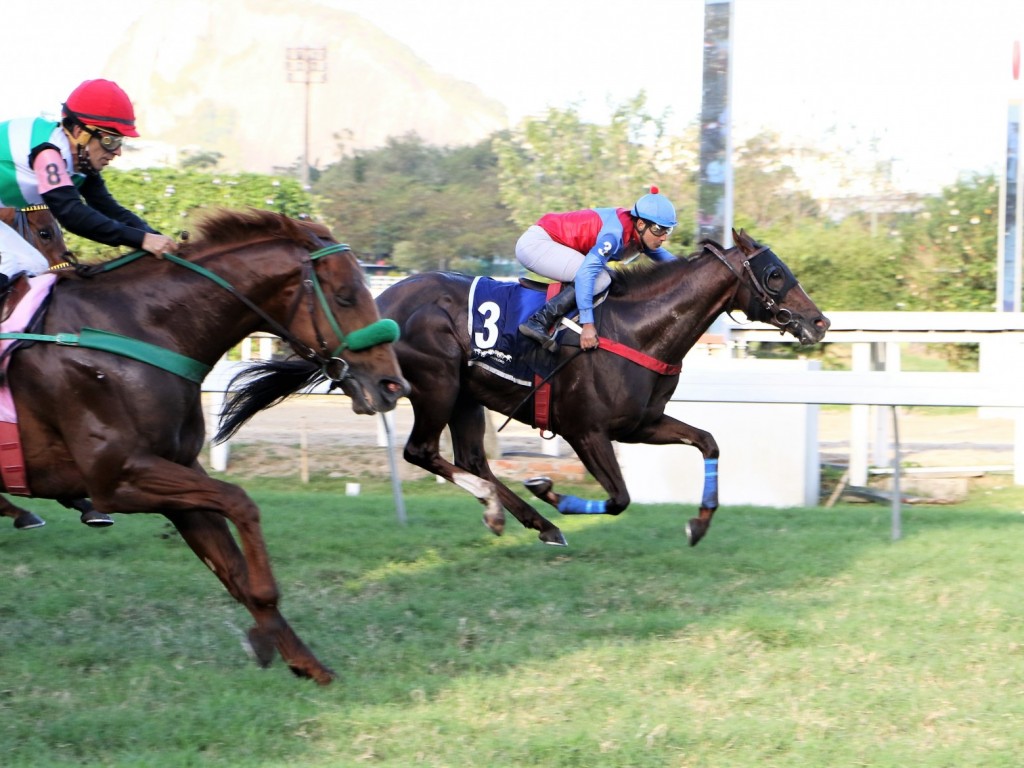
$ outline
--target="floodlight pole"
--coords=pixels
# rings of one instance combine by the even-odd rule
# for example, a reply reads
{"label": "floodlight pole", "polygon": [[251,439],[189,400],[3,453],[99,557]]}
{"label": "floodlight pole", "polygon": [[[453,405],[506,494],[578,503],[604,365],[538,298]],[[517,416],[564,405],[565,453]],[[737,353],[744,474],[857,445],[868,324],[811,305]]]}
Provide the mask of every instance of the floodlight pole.
{"label": "floodlight pole", "polygon": [[705,0],[703,71],[703,92],[700,125],[700,173],[698,189],[698,201],[697,242],[708,238],[726,246],[732,245],[731,234],[733,219],[733,190],[731,122],[731,86],[732,0]]}
{"label": "floodlight pole", "polygon": [[314,83],[323,84],[326,80],[326,48],[296,47],[286,49],[287,82],[296,82],[304,84],[304,132],[303,159],[301,171],[301,181],[303,188],[308,190],[310,185],[309,173],[310,93],[310,85]]}
{"label": "floodlight pole", "polygon": [[999,219],[997,289],[997,311],[1010,312],[1020,312],[1022,308],[1022,260],[1024,233],[1024,171],[1021,167],[1022,155],[1022,103],[1020,91],[1021,47],[1018,39],[1013,45],[1012,68],[1012,81],[1013,91],[1008,103],[1005,161],[1005,172],[1001,180],[999,200]]}

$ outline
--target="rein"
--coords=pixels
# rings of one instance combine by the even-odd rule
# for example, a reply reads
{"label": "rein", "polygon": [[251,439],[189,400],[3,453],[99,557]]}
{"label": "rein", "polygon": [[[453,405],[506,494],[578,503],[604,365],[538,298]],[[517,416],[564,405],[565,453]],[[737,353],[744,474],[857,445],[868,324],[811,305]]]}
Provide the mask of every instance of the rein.
{"label": "rein", "polygon": [[[303,284],[309,297],[309,308],[320,346],[320,353],[302,342],[284,326],[272,318],[262,309],[225,279],[206,268],[173,254],[162,254],[162,258],[205,277],[233,295],[259,317],[301,357],[320,366],[322,373],[332,381],[341,381],[348,377],[349,364],[337,355],[345,349],[359,351],[384,343],[397,341],[399,334],[397,323],[389,319],[381,319],[345,335],[329,307],[329,303],[314,269],[314,262],[326,256],[351,250],[347,244],[331,244],[312,252],[303,262]],[[328,352],[328,346],[316,322],[316,301],[322,310],[340,343],[332,352]],[[147,255],[146,251],[137,251],[98,266],[97,272],[110,271]]]}

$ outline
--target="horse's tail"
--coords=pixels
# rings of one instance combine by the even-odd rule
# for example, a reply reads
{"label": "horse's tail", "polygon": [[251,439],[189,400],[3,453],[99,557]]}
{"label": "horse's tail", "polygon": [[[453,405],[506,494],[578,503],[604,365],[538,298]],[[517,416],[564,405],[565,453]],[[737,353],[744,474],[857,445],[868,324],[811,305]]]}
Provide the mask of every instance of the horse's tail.
{"label": "horse's tail", "polygon": [[250,419],[259,412],[276,404],[306,387],[317,383],[324,378],[321,369],[305,360],[289,360],[285,361],[261,361],[253,364],[234,376],[229,386],[229,394],[221,415],[219,429],[214,438],[215,443],[229,439]]}

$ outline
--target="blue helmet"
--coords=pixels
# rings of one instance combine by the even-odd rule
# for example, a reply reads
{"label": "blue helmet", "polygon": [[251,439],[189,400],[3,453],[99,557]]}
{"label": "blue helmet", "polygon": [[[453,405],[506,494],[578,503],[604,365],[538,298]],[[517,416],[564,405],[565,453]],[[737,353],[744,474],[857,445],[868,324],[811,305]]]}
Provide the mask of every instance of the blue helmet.
{"label": "blue helmet", "polygon": [[657,187],[652,186],[649,193],[644,195],[637,200],[630,212],[632,216],[646,220],[666,228],[677,226],[676,212],[672,203],[664,196],[660,194]]}

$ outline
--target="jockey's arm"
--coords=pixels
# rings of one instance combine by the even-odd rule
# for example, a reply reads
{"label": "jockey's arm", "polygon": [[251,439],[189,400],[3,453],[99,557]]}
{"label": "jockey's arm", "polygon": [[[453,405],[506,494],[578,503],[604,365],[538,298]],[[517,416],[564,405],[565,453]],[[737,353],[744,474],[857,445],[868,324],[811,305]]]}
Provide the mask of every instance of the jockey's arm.
{"label": "jockey's arm", "polygon": [[586,256],[575,277],[576,298],[580,324],[594,324],[594,285],[598,275],[606,268],[604,257],[593,249]]}

